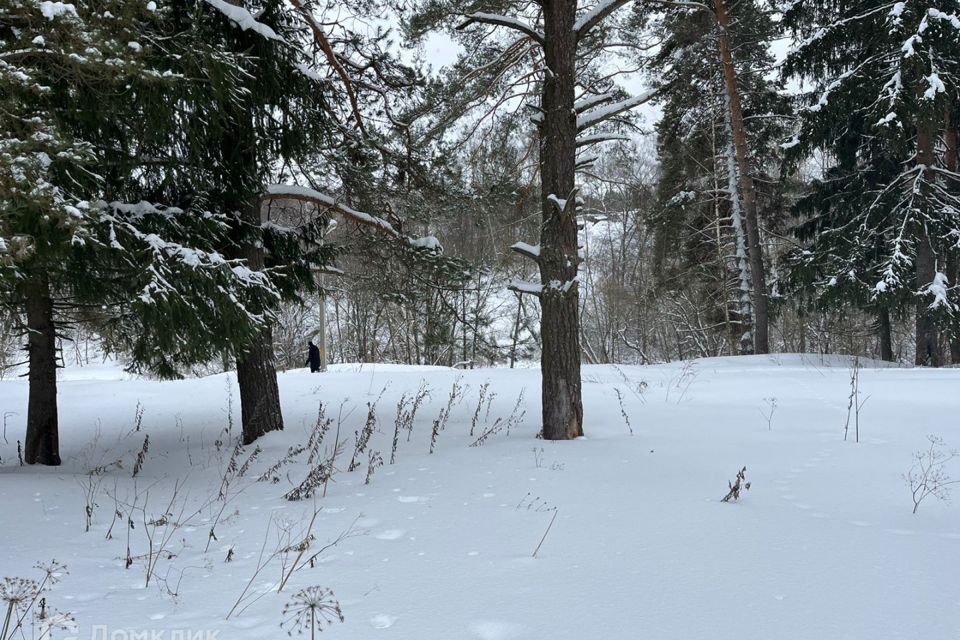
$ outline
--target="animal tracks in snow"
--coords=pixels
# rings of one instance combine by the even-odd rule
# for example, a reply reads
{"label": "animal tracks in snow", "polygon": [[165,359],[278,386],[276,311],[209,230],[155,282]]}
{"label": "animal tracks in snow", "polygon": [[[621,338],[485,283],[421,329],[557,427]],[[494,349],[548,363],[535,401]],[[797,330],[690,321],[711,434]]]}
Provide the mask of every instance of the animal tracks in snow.
{"label": "animal tracks in snow", "polygon": [[397,619],[397,616],[386,614],[378,614],[370,617],[370,623],[373,628],[378,629],[385,629],[393,626]]}
{"label": "animal tracks in snow", "polygon": [[382,540],[397,540],[401,538],[405,535],[406,531],[403,529],[387,529],[373,536],[377,539]]}

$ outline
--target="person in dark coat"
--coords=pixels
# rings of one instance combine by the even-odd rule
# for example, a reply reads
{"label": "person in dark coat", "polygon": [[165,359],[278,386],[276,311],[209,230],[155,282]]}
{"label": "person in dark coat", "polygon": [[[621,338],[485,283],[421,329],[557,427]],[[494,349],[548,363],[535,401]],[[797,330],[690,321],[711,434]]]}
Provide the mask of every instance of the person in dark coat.
{"label": "person in dark coat", "polygon": [[308,342],[309,348],[307,363],[310,367],[311,372],[319,372],[321,369],[321,361],[319,348],[311,341]]}

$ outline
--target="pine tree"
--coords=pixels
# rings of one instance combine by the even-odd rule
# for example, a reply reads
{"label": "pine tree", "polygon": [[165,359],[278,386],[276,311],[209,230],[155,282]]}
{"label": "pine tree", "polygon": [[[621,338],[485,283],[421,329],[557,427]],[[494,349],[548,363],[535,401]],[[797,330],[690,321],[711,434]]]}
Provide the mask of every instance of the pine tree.
{"label": "pine tree", "polygon": [[[639,7],[635,17],[638,23],[646,17],[651,23],[637,25],[638,32],[662,35],[662,44],[647,63],[659,90],[657,99],[664,111],[657,125],[658,154],[662,168],[658,189],[662,210],[658,222],[658,260],[670,262],[674,267],[663,272],[666,286],[676,289],[699,287],[697,298],[718,325],[727,326],[734,352],[754,353],[753,288],[743,201],[732,134],[730,107],[719,52],[719,30],[715,12],[700,6],[671,8]],[[769,13],[753,3],[738,3],[731,8],[729,37],[736,52],[737,89],[742,101],[751,175],[765,180],[754,185],[760,211],[779,204],[774,174],[778,163],[778,147],[790,109],[776,84],[766,78],[772,63],[768,45],[778,33]]]}
{"label": "pine tree", "polygon": [[590,163],[583,150],[610,137],[602,134],[586,135],[587,130],[647,101],[652,94],[628,97],[596,67],[611,39],[613,14],[627,2],[598,2],[581,8],[576,0],[551,0],[540,3],[475,1],[466,3],[442,1],[419,2],[408,26],[415,36],[432,29],[455,26],[462,34],[469,54],[460,60],[449,82],[454,98],[439,121],[452,122],[478,107],[494,113],[498,106],[519,97],[533,113],[539,149],[541,224],[538,244],[518,243],[512,248],[536,263],[541,280],[537,283],[517,282],[512,289],[537,296],[541,306],[543,437],[547,439],[572,439],[583,434],[578,270],[579,266],[576,173]]}

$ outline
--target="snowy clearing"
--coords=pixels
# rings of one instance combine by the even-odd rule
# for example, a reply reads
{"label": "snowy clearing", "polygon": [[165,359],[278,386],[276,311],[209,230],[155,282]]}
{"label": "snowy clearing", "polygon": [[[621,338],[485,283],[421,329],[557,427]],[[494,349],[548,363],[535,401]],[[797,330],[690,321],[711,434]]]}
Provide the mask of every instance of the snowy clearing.
{"label": "snowy clearing", "polygon": [[[960,508],[929,496],[915,514],[905,475],[932,433],[960,447],[955,398],[960,370],[884,368],[868,361],[860,373],[860,442],[843,441],[851,374],[848,359],[785,355],[713,359],[649,367],[584,367],[585,439],[563,443],[537,440],[540,371],[499,369],[459,371],[436,367],[342,365],[320,375],[298,370],[279,375],[287,429],[258,440],[262,451],[240,478],[227,470],[239,424],[239,404],[232,374],[166,383],[135,379],[107,367],[65,370],[60,389],[62,468],[18,467],[15,441],[22,436],[28,390],[24,379],[0,381],[0,413],[6,414],[0,485],[5,514],[0,522],[2,576],[37,577],[33,564],[57,559],[70,571],[47,595],[48,606],[74,614],[80,631],[54,633],[55,638],[128,637],[148,631],[216,634],[224,640],[282,637],[283,608],[301,588],[316,585],[333,590],[346,618],[326,630],[325,636],[348,639],[388,637],[424,640],[543,638],[663,639],[954,638],[960,636],[960,584],[955,577],[960,537]],[[341,440],[347,440],[324,496],[292,502],[283,498],[309,471],[306,452],[279,470],[277,483],[255,481],[294,446],[307,443],[322,400],[334,422],[317,454],[328,457],[342,405]],[[414,419],[412,435],[399,433],[395,465],[390,462],[397,402],[424,382],[431,392]],[[375,401],[377,425],[369,446],[385,460],[365,486],[369,456],[348,473],[355,437]],[[463,391],[430,453],[433,426],[457,380]],[[720,502],[742,465],[752,486],[734,503]],[[522,389],[525,417],[471,447],[486,430],[508,421]],[[167,553],[153,559],[154,577],[145,588],[150,532]],[[90,530],[85,532],[85,499],[92,478],[99,478]],[[281,548],[304,540],[315,505],[318,510],[306,552]],[[136,479],[131,477],[146,434],[151,438]],[[135,523],[112,523],[117,501]],[[234,433],[222,433],[232,403]],[[290,569],[335,541],[301,569]],[[482,388],[494,401],[477,407]],[[139,433],[135,429],[138,402],[143,412]]]}

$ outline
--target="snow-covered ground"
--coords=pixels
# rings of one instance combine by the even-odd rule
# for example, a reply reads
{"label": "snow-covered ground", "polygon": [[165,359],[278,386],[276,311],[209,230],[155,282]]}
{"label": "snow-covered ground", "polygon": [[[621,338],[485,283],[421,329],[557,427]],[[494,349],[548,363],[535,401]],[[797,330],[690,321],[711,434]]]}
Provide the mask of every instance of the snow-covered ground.
{"label": "snow-covered ground", "polygon": [[[15,440],[22,438],[27,393],[24,380],[0,381],[0,414],[9,414],[0,450],[0,576],[35,577],[34,563],[57,559],[69,572],[47,595],[48,605],[74,614],[80,630],[54,633],[55,638],[212,637],[245,640],[282,637],[283,608],[305,586],[332,588],[346,618],[322,632],[331,638],[437,640],[578,639],[954,639],[960,637],[960,507],[928,497],[915,514],[904,476],[933,433],[960,447],[960,371],[881,368],[869,361],[861,372],[860,443],[843,440],[851,373],[846,358],[777,356],[715,359],[650,367],[584,367],[585,439],[562,443],[538,441],[539,371],[494,369],[469,371],[381,365],[341,366],[321,375],[294,370],[279,376],[287,429],[261,439],[262,451],[242,476],[234,473],[223,501],[218,497],[240,421],[235,379],[230,374],[168,383],[133,379],[106,368],[67,371],[60,389],[62,468],[18,467]],[[293,446],[307,442],[322,400],[328,416],[342,415],[341,440],[347,441],[325,495],[292,503],[282,496],[308,474],[307,453],[279,470],[277,483],[255,481]],[[357,471],[347,472],[355,436],[384,386],[371,445],[386,461],[366,485],[368,456]],[[401,432],[395,464],[389,464],[397,401],[405,391],[414,393],[423,380],[432,392],[416,417],[411,439]],[[429,455],[432,426],[457,379],[466,390]],[[526,414],[517,426],[470,447],[484,429],[510,414],[522,389]],[[736,504],[720,502],[741,466],[752,486]],[[473,438],[469,434],[481,387],[488,380],[495,400],[481,409]],[[85,530],[85,496],[92,478],[99,480],[90,532]],[[153,533],[156,566],[150,585],[145,587],[148,533]],[[131,476],[146,434],[150,447],[135,481]],[[335,423],[320,449],[320,459],[330,455]],[[155,524],[166,511],[184,526]],[[304,540],[317,509],[304,554],[294,547]],[[139,433],[134,428],[138,403],[144,412]],[[106,539],[118,503],[123,514]],[[618,389],[634,434],[621,416]],[[100,464],[110,467],[97,476],[86,473]],[[224,433],[232,405],[233,432]],[[205,550],[214,520],[216,540]],[[133,565],[125,569],[128,544]]]}

